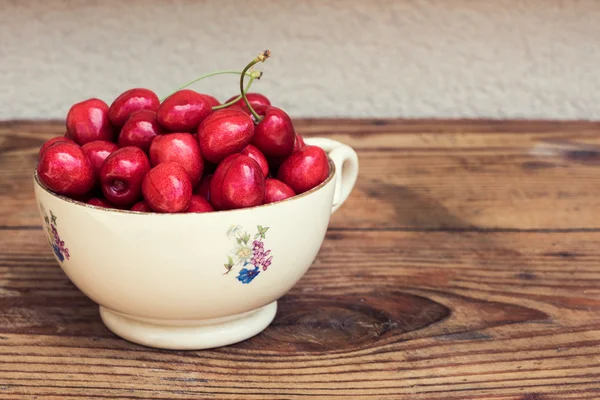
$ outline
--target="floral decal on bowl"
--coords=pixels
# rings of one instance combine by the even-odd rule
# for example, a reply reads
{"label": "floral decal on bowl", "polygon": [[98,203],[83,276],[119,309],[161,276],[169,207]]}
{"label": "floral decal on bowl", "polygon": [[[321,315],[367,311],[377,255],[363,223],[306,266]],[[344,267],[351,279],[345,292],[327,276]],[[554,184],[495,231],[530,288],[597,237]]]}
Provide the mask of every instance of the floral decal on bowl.
{"label": "floral decal on bowl", "polygon": [[229,274],[233,269],[238,272],[236,279],[244,284],[248,284],[254,280],[262,271],[266,271],[271,264],[272,260],[271,251],[265,248],[264,240],[269,227],[257,226],[257,232],[252,236],[248,233],[239,225],[234,225],[227,232],[228,238],[236,241],[233,249],[228,257],[228,261],[224,266],[226,270],[225,274]]}
{"label": "floral decal on bowl", "polygon": [[40,208],[44,217],[44,220],[48,235],[47,237],[50,245],[59,261],[62,262],[66,259],[69,260],[70,256],[69,249],[65,247],[65,243],[61,239],[58,232],[57,227],[57,217],[53,214],[51,210],[49,212],[51,217],[49,217],[44,208],[40,203]]}

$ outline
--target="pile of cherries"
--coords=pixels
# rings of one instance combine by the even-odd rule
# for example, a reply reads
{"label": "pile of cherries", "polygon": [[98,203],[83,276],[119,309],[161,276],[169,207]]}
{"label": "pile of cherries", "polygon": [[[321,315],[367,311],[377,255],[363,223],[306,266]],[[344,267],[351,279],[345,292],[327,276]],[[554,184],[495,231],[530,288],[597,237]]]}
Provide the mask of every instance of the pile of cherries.
{"label": "pile of cherries", "polygon": [[215,97],[183,87],[161,101],[153,91],[145,88],[132,88],[119,95],[110,105],[95,97],[73,105],[66,116],[66,135],[52,138],[43,144],[39,151],[37,171],[40,180],[50,191],[96,206],[145,212],[175,213],[190,212],[205,212],[252,207],[283,200],[307,191],[321,184],[330,173],[327,154],[319,147],[305,144],[301,135],[296,133],[291,119],[283,110],[272,105],[268,98],[258,93],[249,93],[244,87],[244,76],[251,76],[250,85],[257,74],[248,70],[258,62],[262,62],[271,54],[265,50],[240,73],[240,96],[234,96],[222,104]]}

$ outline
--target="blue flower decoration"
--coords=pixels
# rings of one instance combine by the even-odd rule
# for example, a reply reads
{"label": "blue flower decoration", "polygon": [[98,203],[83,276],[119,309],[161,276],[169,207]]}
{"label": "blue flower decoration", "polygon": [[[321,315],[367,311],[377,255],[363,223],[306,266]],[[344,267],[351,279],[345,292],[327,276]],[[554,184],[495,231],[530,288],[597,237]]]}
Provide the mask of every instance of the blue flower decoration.
{"label": "blue flower decoration", "polygon": [[64,261],[64,257],[60,248],[57,244],[52,244],[53,250],[56,255],[61,262]]}
{"label": "blue flower decoration", "polygon": [[251,269],[243,268],[241,269],[238,276],[236,278],[241,282],[244,284],[247,284],[251,282],[260,272],[259,267],[254,267],[256,268],[249,270]]}

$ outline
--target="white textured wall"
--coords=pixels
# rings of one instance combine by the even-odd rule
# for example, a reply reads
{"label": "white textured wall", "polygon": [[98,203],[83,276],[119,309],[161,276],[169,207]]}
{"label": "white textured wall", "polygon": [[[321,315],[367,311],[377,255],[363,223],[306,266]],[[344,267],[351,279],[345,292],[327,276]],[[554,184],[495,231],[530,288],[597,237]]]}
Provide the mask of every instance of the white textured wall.
{"label": "white textured wall", "polygon": [[[254,86],[294,116],[409,117],[463,117],[600,119],[600,0],[440,0],[436,1],[328,0],[277,1],[259,0],[184,1],[134,0],[77,1],[73,0],[0,0],[0,119],[21,118],[63,118],[72,103],[93,96],[111,101],[122,91],[133,86],[149,86],[161,96],[195,76],[218,69],[240,69],[263,48],[272,49],[273,57],[260,67],[266,75]],[[237,80],[231,76],[206,81],[193,87],[211,93],[223,100],[237,91]]]}

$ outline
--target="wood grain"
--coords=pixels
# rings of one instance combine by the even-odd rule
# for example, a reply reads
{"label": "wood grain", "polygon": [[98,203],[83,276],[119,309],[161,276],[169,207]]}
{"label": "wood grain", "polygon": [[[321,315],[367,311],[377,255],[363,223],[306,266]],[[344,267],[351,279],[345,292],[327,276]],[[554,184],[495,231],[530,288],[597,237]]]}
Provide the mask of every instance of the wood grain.
{"label": "wood grain", "polygon": [[335,216],[317,260],[298,285],[282,298],[275,322],[261,334],[237,345],[206,351],[162,351],[131,344],[114,336],[101,323],[96,306],[71,284],[55,261],[43,236],[34,206],[30,176],[42,141],[61,132],[62,123],[13,121],[0,124],[0,399],[241,399],[451,399],[540,400],[600,398],[600,236],[599,208],[600,124],[588,122],[300,120],[296,125],[303,134],[336,138],[358,149],[362,172],[354,194]]}

